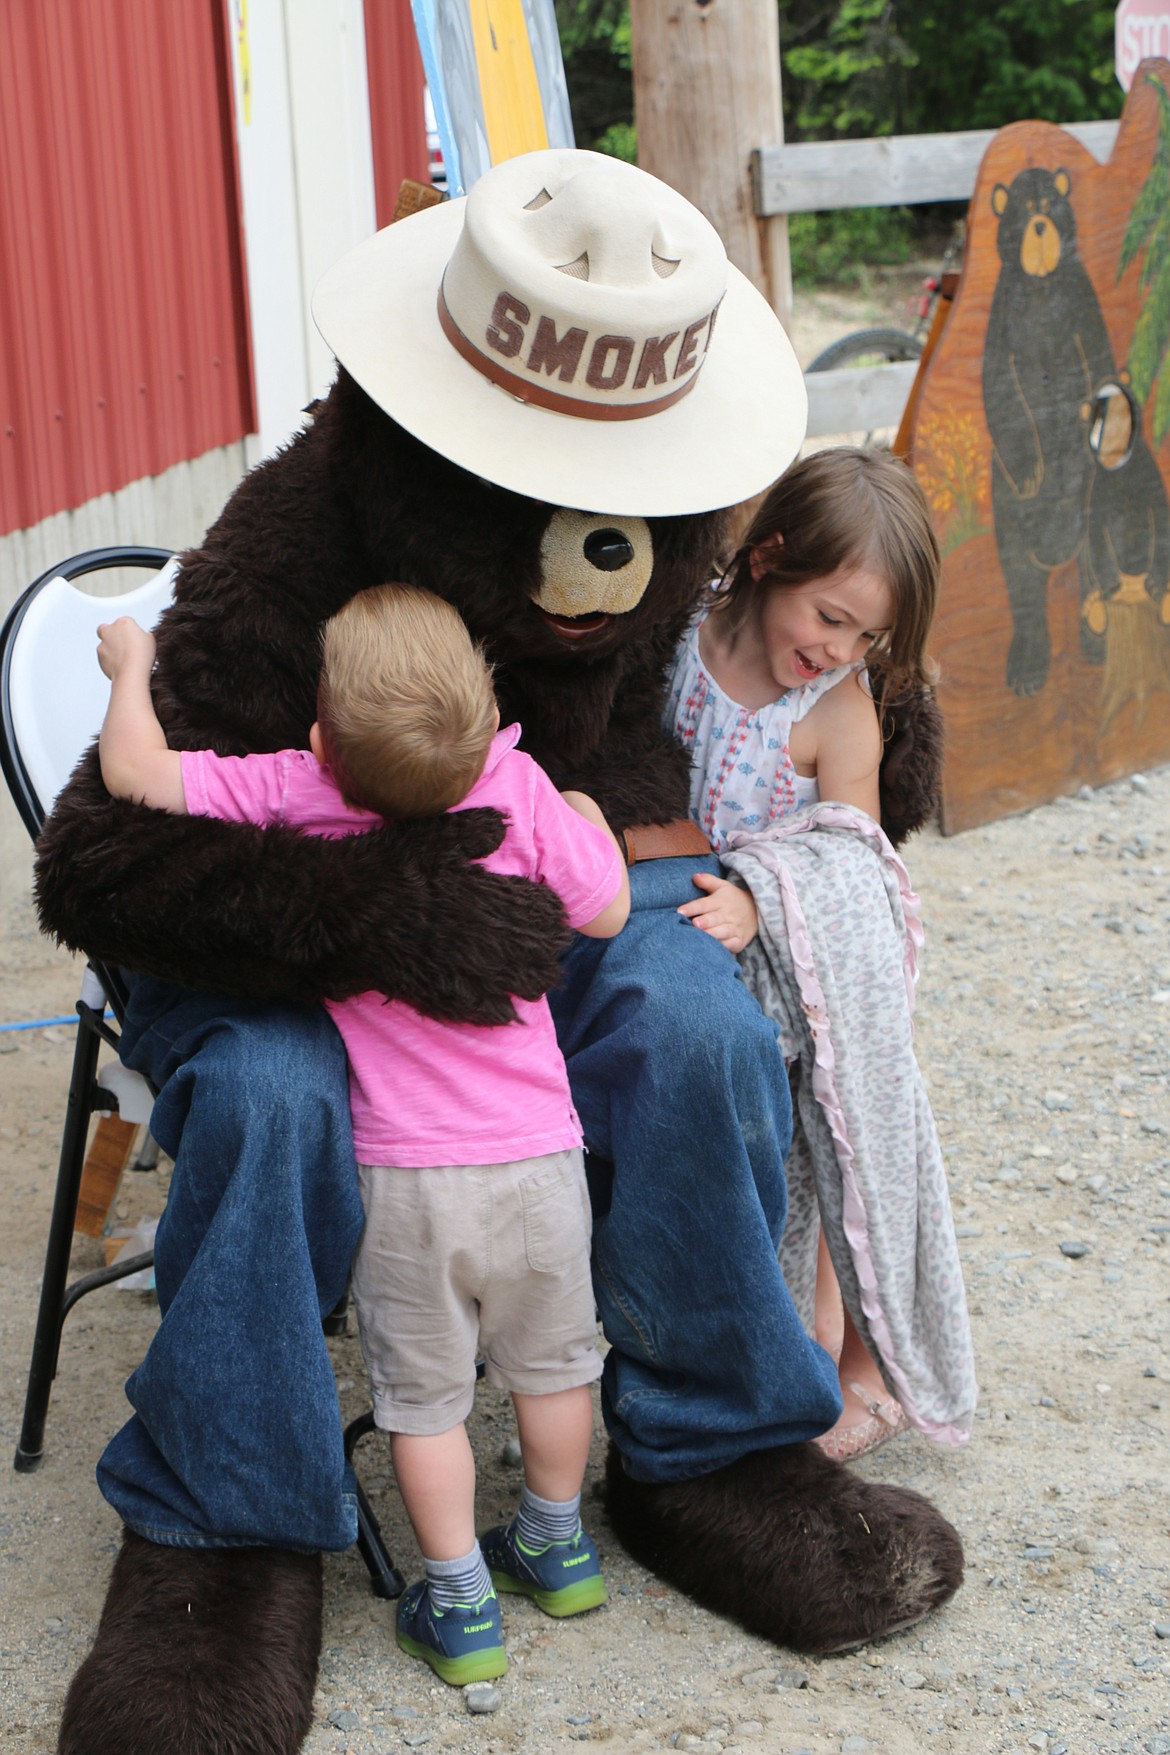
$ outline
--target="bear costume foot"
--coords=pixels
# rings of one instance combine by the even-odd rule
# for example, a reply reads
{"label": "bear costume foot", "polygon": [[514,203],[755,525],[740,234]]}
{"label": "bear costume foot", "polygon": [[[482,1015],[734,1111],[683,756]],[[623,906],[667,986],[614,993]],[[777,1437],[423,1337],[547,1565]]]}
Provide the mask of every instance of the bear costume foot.
{"label": "bear costume foot", "polygon": [[321,1557],[263,1548],[190,1549],[156,1545],[127,1530],[114,1568],[95,1644],[75,1675],[68,1691],[58,1745],[60,1755],[296,1755],[309,1728],[321,1640],[322,1584]]}
{"label": "bear costume foot", "polygon": [[616,1535],[636,1560],[696,1601],[776,1643],[813,1655],[847,1651],[912,1625],[953,1596],[963,1577],[963,1553],[956,1530],[920,1495],[912,1490],[866,1482],[808,1442],[749,1454],[716,1471],[693,1480],[663,1485],[642,1484],[625,1475],[619,1452],[611,1445],[607,1462],[606,1507]]}

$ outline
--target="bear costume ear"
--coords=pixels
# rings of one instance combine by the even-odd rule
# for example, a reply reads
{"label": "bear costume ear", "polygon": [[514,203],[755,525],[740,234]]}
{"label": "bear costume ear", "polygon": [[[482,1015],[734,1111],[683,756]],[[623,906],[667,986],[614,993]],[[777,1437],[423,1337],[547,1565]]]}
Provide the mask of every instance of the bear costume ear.
{"label": "bear costume ear", "polygon": [[993,189],[991,203],[993,210],[997,217],[1001,217],[1006,209],[1009,201],[1009,190],[1004,184],[996,184]]}
{"label": "bear costume ear", "polygon": [[1055,174],[1053,180],[1056,191],[1062,197],[1067,196],[1070,188],[1070,178],[1065,168],[1059,168]]}

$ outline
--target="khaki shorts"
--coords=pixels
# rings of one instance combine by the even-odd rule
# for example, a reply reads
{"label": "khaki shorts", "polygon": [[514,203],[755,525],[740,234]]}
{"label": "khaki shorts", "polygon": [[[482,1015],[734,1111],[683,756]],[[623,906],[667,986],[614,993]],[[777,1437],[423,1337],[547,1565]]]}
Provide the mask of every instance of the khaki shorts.
{"label": "khaki shorts", "polygon": [[593,1382],[602,1372],[589,1261],[591,1217],[580,1149],[506,1164],[427,1168],[358,1165],[366,1225],[353,1268],[353,1291],[361,1345],[372,1384],[376,1425],[390,1431],[426,1436],[445,1432],[465,1419],[473,1403],[477,1352],[483,1354],[489,1383],[523,1394],[549,1393]]}

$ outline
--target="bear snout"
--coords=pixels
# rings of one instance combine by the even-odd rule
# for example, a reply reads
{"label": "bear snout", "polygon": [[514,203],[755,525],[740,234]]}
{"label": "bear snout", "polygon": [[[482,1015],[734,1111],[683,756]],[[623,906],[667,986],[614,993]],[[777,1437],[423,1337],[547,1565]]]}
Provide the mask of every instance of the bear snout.
{"label": "bear snout", "polygon": [[532,595],[535,606],[547,616],[572,619],[626,614],[640,602],[653,571],[653,541],[648,524],[641,518],[587,513],[559,507],[552,516],[542,538],[540,552],[540,588]]}
{"label": "bear snout", "polygon": [[1040,213],[1030,218],[1025,228],[1021,245],[1021,266],[1026,274],[1034,278],[1044,278],[1055,270],[1059,263],[1062,251],[1061,233],[1053,221]]}

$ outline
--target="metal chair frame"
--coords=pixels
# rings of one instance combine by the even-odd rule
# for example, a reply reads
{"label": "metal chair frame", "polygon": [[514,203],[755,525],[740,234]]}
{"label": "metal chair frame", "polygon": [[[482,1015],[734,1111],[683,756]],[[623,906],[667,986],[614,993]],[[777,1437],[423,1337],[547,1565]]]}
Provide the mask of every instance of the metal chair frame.
{"label": "metal chair frame", "polygon": [[[77,1005],[78,1023],[20,1436],[13,1463],[17,1472],[33,1472],[43,1460],[47,1413],[66,1317],[82,1296],[153,1265],[152,1250],[68,1282],[68,1272],[89,1124],[93,1113],[119,1111],[119,1092],[101,1079],[120,1067],[97,1069],[102,1044],[117,1050],[128,997],[121,971],[93,959],[87,965]],[[34,599],[53,579],[72,581],[89,574],[116,568],[138,568],[156,572],[172,558],[172,551],[142,546],[117,546],[84,551],[41,574],[20,596],[0,630],[0,766],[23,823],[35,841],[48,813],[22,760],[11,702],[12,667],[19,629]],[[391,1600],[401,1594],[405,1581],[389,1556],[376,1518],[362,1488],[357,1481],[358,1547],[369,1571],[374,1595]],[[344,1434],[345,1457],[351,1464],[356,1443],[375,1427],[370,1411],[350,1423]],[[327,1334],[344,1329],[344,1304],[324,1322]],[[116,1029],[105,1018],[107,1005],[114,1015]]]}
{"label": "metal chair frame", "polygon": [[[121,973],[93,960],[87,966],[77,1007],[79,1019],[58,1163],[58,1170],[20,1436],[13,1465],[20,1472],[35,1471],[43,1459],[45,1425],[65,1317],[83,1295],[152,1265],[153,1252],[144,1253],[68,1283],[68,1269],[89,1124],[94,1112],[119,1110],[118,1094],[98,1082],[98,1056],[103,1042],[117,1049],[118,1035],[104,1019],[108,1004],[120,1026],[124,1018],[127,995]],[[34,841],[42,828],[47,810],[22,760],[11,703],[12,667],[19,630],[33,601],[53,578],[71,579],[115,567],[134,567],[156,571],[170,559],[169,552],[144,546],[88,550],[38,576],[13,606],[0,633],[0,765],[22,821]]]}

